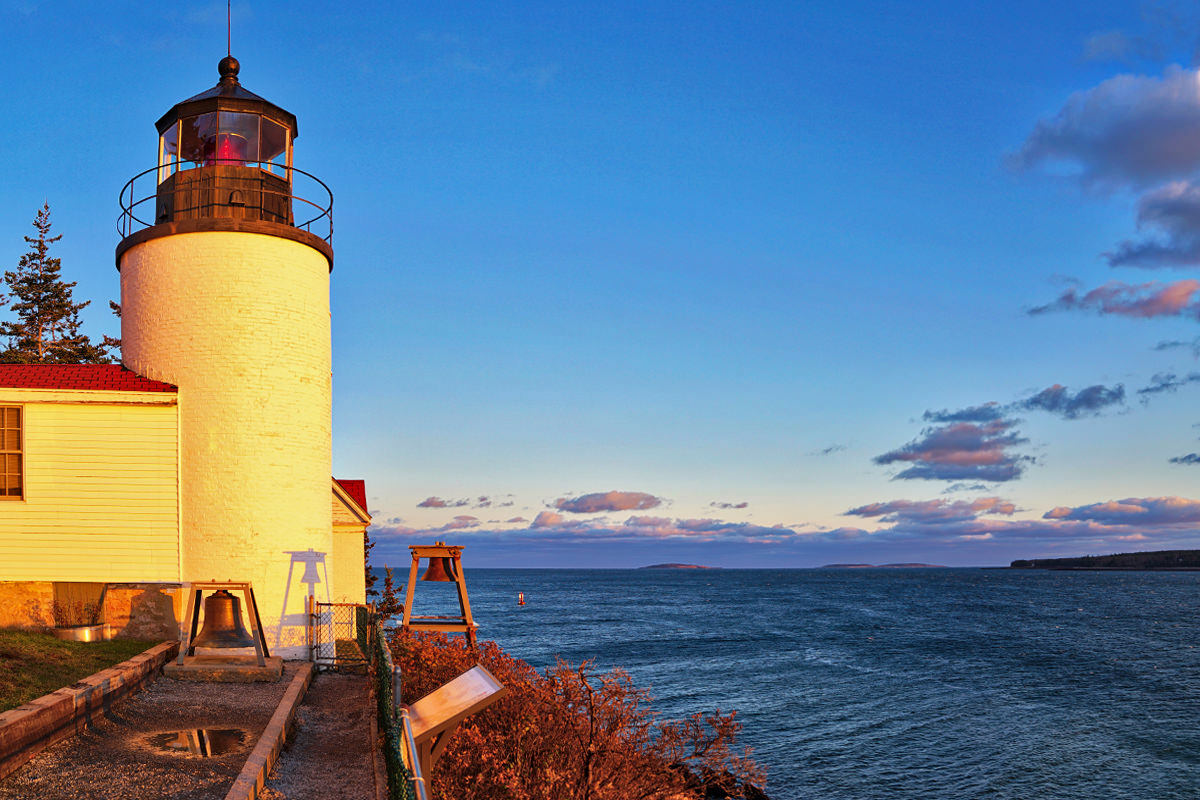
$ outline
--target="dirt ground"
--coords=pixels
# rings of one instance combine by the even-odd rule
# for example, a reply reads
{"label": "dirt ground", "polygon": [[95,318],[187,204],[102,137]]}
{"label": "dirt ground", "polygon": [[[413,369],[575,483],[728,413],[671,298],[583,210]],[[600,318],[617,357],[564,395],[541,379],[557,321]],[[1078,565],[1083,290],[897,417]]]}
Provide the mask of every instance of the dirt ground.
{"label": "dirt ground", "polygon": [[[47,749],[0,783],[0,800],[222,800],[275,710],[299,664],[286,664],[284,676],[279,682],[243,684],[185,682],[161,677],[140,692],[117,704],[106,718],[92,728]],[[162,751],[147,740],[157,733],[196,729],[241,729],[246,735],[225,753],[212,757]],[[371,798],[371,792],[356,797]]]}
{"label": "dirt ground", "polygon": [[324,673],[315,677],[298,712],[296,729],[271,773],[261,797],[271,800],[372,800],[374,796],[374,776],[369,743],[370,715],[373,711],[368,705],[368,684],[365,676]]}

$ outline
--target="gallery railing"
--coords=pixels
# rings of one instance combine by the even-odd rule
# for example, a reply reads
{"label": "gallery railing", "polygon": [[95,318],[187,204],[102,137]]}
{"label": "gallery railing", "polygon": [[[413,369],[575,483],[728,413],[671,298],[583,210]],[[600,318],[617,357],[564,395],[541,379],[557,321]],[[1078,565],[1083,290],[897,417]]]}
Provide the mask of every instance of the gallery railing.
{"label": "gallery railing", "polygon": [[328,186],[317,177],[300,169],[261,161],[240,161],[202,165],[183,165],[156,166],[137,174],[126,183],[119,196],[121,212],[117,222],[118,231],[123,239],[140,230],[162,224],[187,220],[220,218],[267,221],[291,226],[313,234],[331,244],[333,232],[333,195]]}

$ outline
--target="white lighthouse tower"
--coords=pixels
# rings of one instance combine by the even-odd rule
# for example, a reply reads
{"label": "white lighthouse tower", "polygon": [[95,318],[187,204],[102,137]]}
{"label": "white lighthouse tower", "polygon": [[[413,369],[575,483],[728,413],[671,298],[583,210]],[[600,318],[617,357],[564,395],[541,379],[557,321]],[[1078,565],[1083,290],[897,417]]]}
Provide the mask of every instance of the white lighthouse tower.
{"label": "white lighthouse tower", "polygon": [[268,640],[280,655],[297,655],[304,640],[306,586],[292,563],[293,552],[324,554],[324,584],[317,587],[318,599],[335,594],[331,512],[331,355],[329,278],[332,267],[332,197],[323,183],[292,166],[292,145],[298,133],[295,116],[240,86],[238,61],[230,56],[219,62],[220,81],[214,88],[177,104],[156,123],[159,136],[158,165],[130,182],[123,196],[122,239],[116,253],[121,285],[123,364],[135,373],[178,386],[179,420],[180,574],[182,581],[252,581]]}

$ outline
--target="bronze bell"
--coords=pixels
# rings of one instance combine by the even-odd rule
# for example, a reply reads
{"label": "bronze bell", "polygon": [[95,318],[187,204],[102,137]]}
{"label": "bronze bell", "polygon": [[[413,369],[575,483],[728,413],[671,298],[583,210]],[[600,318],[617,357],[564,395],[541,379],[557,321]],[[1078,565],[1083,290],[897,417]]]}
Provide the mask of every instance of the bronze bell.
{"label": "bronze bell", "polygon": [[449,557],[431,557],[429,566],[421,579],[423,581],[452,582],[456,582],[456,571],[453,558]]}
{"label": "bronze bell", "polygon": [[225,589],[221,589],[204,599],[204,627],[190,644],[195,647],[222,648],[232,648],[255,647],[255,641],[243,625],[241,618],[240,600]]}

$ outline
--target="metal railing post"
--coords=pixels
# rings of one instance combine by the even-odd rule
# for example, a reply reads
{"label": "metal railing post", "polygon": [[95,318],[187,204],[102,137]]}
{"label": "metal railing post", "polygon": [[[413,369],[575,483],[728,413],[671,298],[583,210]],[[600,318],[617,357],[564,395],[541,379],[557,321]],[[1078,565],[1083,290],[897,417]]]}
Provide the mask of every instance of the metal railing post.
{"label": "metal railing post", "polygon": [[401,724],[405,739],[405,745],[410,755],[412,782],[415,797],[419,800],[428,800],[424,777],[422,773],[421,761],[413,735],[410,716],[407,708],[401,707],[399,711]]}

